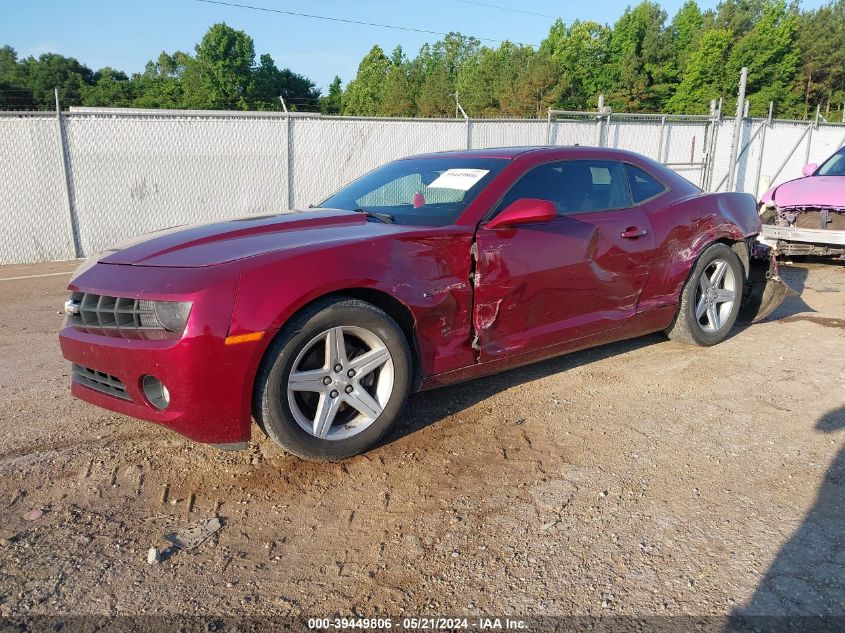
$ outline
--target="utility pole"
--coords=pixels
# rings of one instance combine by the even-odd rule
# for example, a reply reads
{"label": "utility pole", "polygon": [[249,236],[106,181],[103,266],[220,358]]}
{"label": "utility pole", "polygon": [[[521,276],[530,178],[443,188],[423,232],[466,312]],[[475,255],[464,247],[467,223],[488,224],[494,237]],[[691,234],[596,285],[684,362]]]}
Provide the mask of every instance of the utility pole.
{"label": "utility pole", "polygon": [[727,184],[727,191],[733,191],[735,183],[735,176],[741,133],[742,132],[745,96],[747,84],[747,77],[748,71],[747,67],[743,67],[741,70],[735,122],[732,141]]}

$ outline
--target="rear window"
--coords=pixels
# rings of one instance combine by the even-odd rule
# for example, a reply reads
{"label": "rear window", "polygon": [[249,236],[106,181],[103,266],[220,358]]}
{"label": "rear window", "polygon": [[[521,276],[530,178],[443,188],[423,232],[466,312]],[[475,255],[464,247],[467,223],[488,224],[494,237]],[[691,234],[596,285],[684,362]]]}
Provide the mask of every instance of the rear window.
{"label": "rear window", "polygon": [[634,204],[638,204],[654,197],[665,191],[666,187],[659,181],[643,170],[635,166],[626,163],[625,167],[627,171],[631,193]]}

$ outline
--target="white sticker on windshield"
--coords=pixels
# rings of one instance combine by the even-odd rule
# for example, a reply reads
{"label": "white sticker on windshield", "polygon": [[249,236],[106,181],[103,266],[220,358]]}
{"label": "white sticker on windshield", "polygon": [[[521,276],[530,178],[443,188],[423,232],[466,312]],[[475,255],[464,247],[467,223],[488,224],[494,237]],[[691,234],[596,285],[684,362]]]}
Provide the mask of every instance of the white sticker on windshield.
{"label": "white sticker on windshield", "polygon": [[479,169],[449,169],[444,172],[430,184],[428,185],[428,189],[435,188],[453,189],[467,191],[489,172],[489,170]]}

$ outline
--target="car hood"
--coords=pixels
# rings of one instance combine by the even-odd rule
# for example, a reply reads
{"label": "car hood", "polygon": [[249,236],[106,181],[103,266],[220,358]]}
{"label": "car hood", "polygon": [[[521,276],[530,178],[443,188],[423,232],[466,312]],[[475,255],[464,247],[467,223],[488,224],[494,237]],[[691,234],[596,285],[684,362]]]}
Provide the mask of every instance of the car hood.
{"label": "car hood", "polygon": [[378,230],[379,224],[367,221],[365,214],[333,209],[316,211],[298,211],[258,217],[249,217],[210,224],[176,227],[145,235],[107,250],[97,256],[97,261],[108,264],[174,267],[202,267],[225,263],[287,248],[308,246],[352,238],[363,237]]}
{"label": "car hood", "polygon": [[797,207],[834,207],[845,208],[845,177],[839,176],[811,176],[786,182],[772,189],[764,195],[762,202],[772,202],[780,208]]}

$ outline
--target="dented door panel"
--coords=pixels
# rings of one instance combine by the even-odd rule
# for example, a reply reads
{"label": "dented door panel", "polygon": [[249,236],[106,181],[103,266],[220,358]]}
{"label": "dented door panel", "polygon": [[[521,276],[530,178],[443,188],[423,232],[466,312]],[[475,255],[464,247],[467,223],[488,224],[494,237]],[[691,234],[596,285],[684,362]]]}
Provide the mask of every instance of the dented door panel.
{"label": "dented door panel", "polygon": [[[481,362],[588,336],[618,327],[634,316],[642,289],[647,281],[654,243],[647,216],[637,208],[560,216],[550,223],[489,231],[482,226],[477,232],[475,275],[474,342]],[[633,227],[642,228],[645,234],[633,239],[622,238],[622,233]]]}

